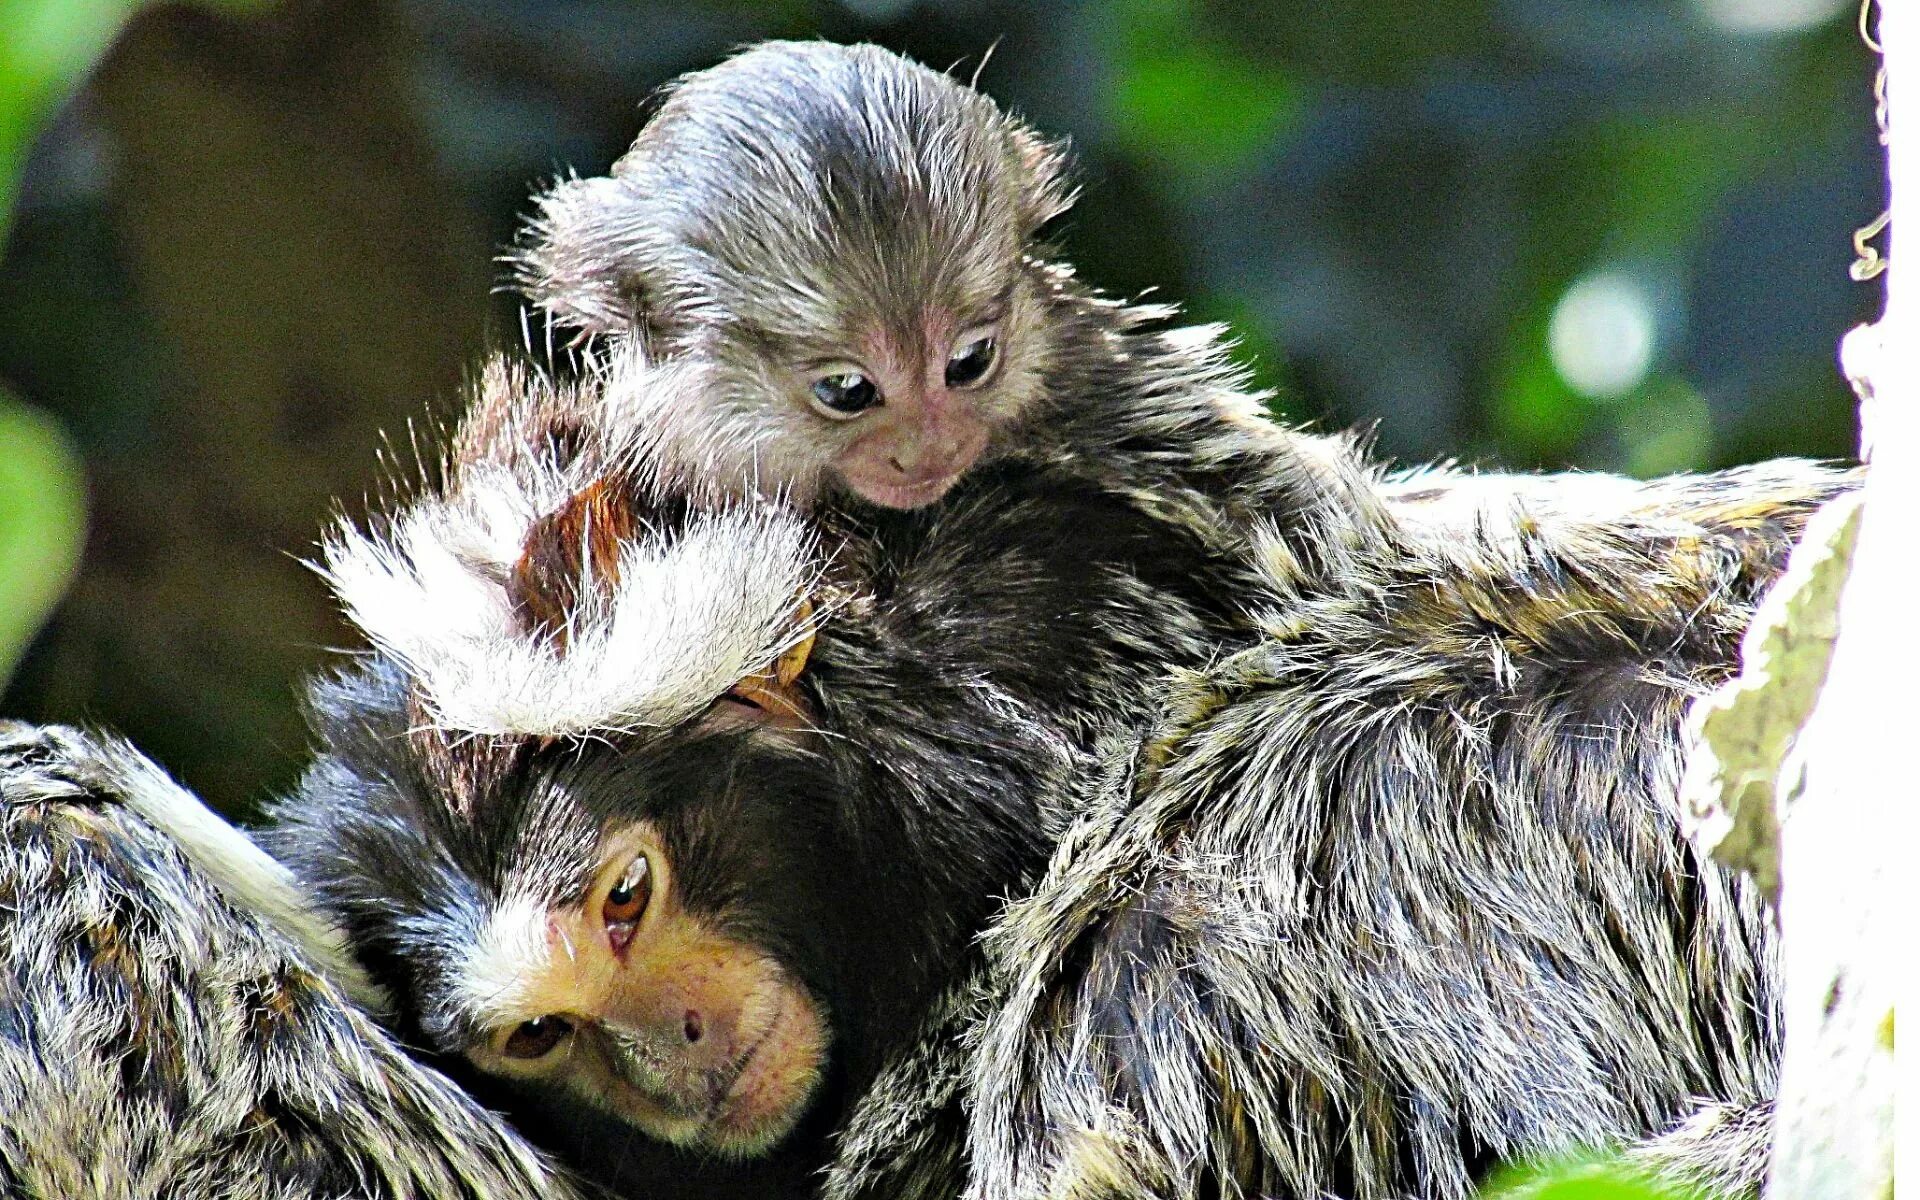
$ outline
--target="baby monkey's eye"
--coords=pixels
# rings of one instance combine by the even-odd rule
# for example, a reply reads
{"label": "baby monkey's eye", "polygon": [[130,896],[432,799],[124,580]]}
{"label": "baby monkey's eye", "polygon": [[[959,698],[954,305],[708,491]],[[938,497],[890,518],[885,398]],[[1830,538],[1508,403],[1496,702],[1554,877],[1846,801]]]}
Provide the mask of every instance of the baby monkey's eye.
{"label": "baby monkey's eye", "polygon": [[859,372],[846,372],[821,378],[812,385],[811,391],[814,407],[827,417],[837,420],[850,419],[880,405],[882,400],[878,387],[865,375]]}
{"label": "baby monkey's eye", "polygon": [[969,387],[984,381],[992,372],[998,361],[998,340],[990,331],[964,337],[958,347],[948,359],[945,369],[945,381],[949,387]]}
{"label": "baby monkey's eye", "polygon": [[607,893],[603,908],[603,919],[610,926],[627,926],[630,938],[631,928],[645,911],[651,892],[650,866],[643,854],[635,858],[615,886]]}
{"label": "baby monkey's eye", "polygon": [[571,1023],[559,1017],[547,1016],[524,1022],[511,1032],[502,1046],[501,1054],[510,1058],[528,1060],[543,1058],[554,1050],[572,1031]]}

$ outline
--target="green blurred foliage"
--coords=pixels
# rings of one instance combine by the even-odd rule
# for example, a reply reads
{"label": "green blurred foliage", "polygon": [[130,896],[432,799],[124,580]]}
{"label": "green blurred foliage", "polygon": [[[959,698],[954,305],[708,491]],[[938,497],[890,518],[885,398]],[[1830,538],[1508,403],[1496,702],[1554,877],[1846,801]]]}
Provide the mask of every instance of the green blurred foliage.
{"label": "green blurred foliage", "polygon": [[[1534,234],[1540,243],[1539,270],[1530,283],[1536,303],[1515,326],[1508,340],[1509,354],[1490,401],[1494,432],[1515,452],[1537,461],[1572,461],[1595,433],[1611,433],[1627,445],[1613,456],[1616,465],[1641,475],[1707,465],[1713,448],[1710,430],[1681,444],[1667,441],[1668,453],[1643,454],[1624,417],[1637,412],[1643,430],[1649,418],[1646,410],[1666,398],[1680,398],[1694,416],[1697,397],[1674,379],[1652,378],[1622,404],[1599,405],[1580,395],[1563,380],[1549,356],[1546,330],[1548,313],[1582,268],[1609,261],[1680,256],[1699,241],[1702,223],[1770,137],[1764,116],[1743,107],[1737,111],[1691,112],[1656,121],[1615,117],[1597,123],[1554,152],[1559,194],[1550,198]],[[1566,257],[1570,231],[1579,257]]]}
{"label": "green blurred foliage", "polygon": [[[83,467],[76,449],[52,419],[0,389],[0,686],[4,684],[41,621],[49,615],[78,567],[84,531]],[[5,238],[29,147],[50,113],[100,53],[134,6],[131,0],[0,0],[0,83],[0,240]]]}
{"label": "green blurred foliage", "polygon": [[75,446],[52,419],[0,390],[0,684],[4,683],[41,622],[51,613],[79,565],[85,525],[85,503],[82,462]]}
{"label": "green blurred foliage", "polygon": [[1163,169],[1166,177],[1177,188],[1203,187],[1219,173],[1242,166],[1297,124],[1307,102],[1298,84],[1285,70],[1246,54],[1215,36],[1198,18],[1197,5],[1175,0],[1123,0],[1115,5],[1116,77],[1113,94],[1115,124],[1123,143]]}
{"label": "green blurred foliage", "polygon": [[1575,1160],[1503,1171],[1480,1191],[1481,1200],[1703,1200],[1705,1192],[1672,1182],[1656,1182],[1630,1172],[1616,1162]]}
{"label": "green blurred foliage", "polygon": [[[53,418],[0,389],[0,687],[4,685],[27,644],[67,587],[79,563],[85,527],[84,467],[75,446]],[[0,0],[0,122],[0,243],[7,238],[30,147],[51,116],[107,48],[114,35],[140,5],[140,0]],[[240,10],[258,6],[247,0],[221,0],[221,7]]]}
{"label": "green blurred foliage", "polygon": [[4,238],[27,152],[53,107],[64,97],[105,48],[115,32],[137,6],[138,0],[0,0],[0,27],[8,35],[0,41],[0,238]]}
{"label": "green blurred foliage", "polygon": [[1389,85],[1411,82],[1438,63],[1471,57],[1501,43],[1502,35],[1491,0],[1331,0],[1325,3],[1286,4],[1265,0],[1200,0],[1198,14],[1210,28],[1220,31],[1245,55],[1262,61],[1297,63],[1325,82],[1358,85]]}

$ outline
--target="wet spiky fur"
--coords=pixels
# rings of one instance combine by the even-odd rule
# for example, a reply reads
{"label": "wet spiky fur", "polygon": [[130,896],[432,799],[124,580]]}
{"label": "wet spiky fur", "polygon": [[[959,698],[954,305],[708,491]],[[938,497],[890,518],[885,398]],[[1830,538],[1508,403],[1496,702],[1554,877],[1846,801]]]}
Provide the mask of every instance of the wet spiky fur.
{"label": "wet spiky fur", "polygon": [[260,888],[239,894],[199,862],[247,863],[238,832],[198,841],[191,861],[183,838],[148,815],[177,808],[159,769],[124,745],[64,729],[0,723],[0,1075],[0,1188],[7,1196],[104,1200],[327,1200],[348,1195],[397,1200],[560,1200],[580,1194],[517,1134],[437,1073],[416,1064],[317,970],[298,931],[288,937],[283,904],[256,911]]}

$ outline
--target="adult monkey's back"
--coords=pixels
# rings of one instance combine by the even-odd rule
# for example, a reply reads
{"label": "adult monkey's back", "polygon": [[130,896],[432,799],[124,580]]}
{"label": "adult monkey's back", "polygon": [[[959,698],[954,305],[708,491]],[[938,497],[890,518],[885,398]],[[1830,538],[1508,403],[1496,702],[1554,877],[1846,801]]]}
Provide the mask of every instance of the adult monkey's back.
{"label": "adult monkey's back", "polygon": [[1631,1157],[1722,1194],[1752,1189],[1763,1176],[1779,1039],[1773,926],[1755,889],[1692,848],[1676,822],[1688,702],[1727,675],[1752,608],[1814,505],[1834,491],[1834,476],[1794,463],[1616,491],[1604,508],[1493,503],[1438,537],[1413,537],[1392,561],[1354,559],[1345,592],[1302,593],[1284,556],[1275,560],[1269,641],[1181,682],[1162,727],[1087,788],[1090,811],[1035,894],[1015,904],[990,941],[999,975],[974,1074],[974,1196],[1463,1195],[1499,1160],[1638,1140]]}

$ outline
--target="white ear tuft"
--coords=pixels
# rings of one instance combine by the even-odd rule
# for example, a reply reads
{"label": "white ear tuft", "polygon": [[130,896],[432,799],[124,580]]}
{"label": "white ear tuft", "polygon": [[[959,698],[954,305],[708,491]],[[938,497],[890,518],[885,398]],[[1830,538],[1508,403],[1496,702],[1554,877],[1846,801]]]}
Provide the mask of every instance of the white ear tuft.
{"label": "white ear tuft", "polygon": [[697,713],[747,675],[761,671],[803,636],[801,604],[817,583],[821,564],[815,535],[799,514],[773,503],[744,501],[713,507],[668,530],[643,527],[620,548],[616,581],[610,588],[584,579],[563,639],[546,633],[517,613],[508,585],[533,525],[593,480],[577,477],[579,468],[522,462],[512,470],[491,463],[458,467],[445,495],[418,500],[375,536],[343,524],[325,541],[321,570],[351,621],[412,674],[435,725],[456,733],[566,736],[674,725]]}
{"label": "white ear tuft", "polygon": [[[800,601],[818,580],[813,536],[798,518],[768,506],[742,507],[697,516],[673,537],[645,534],[622,552],[618,583],[608,599],[581,607],[563,650],[556,639],[523,629],[510,603],[505,582],[520,547],[491,519],[505,506],[454,503],[424,505],[402,516],[386,541],[344,529],[326,545],[324,572],[352,622],[414,676],[436,725],[459,733],[561,736],[674,725],[694,715],[747,675],[763,669],[800,636]],[[539,514],[528,510],[518,527],[522,534]]]}

